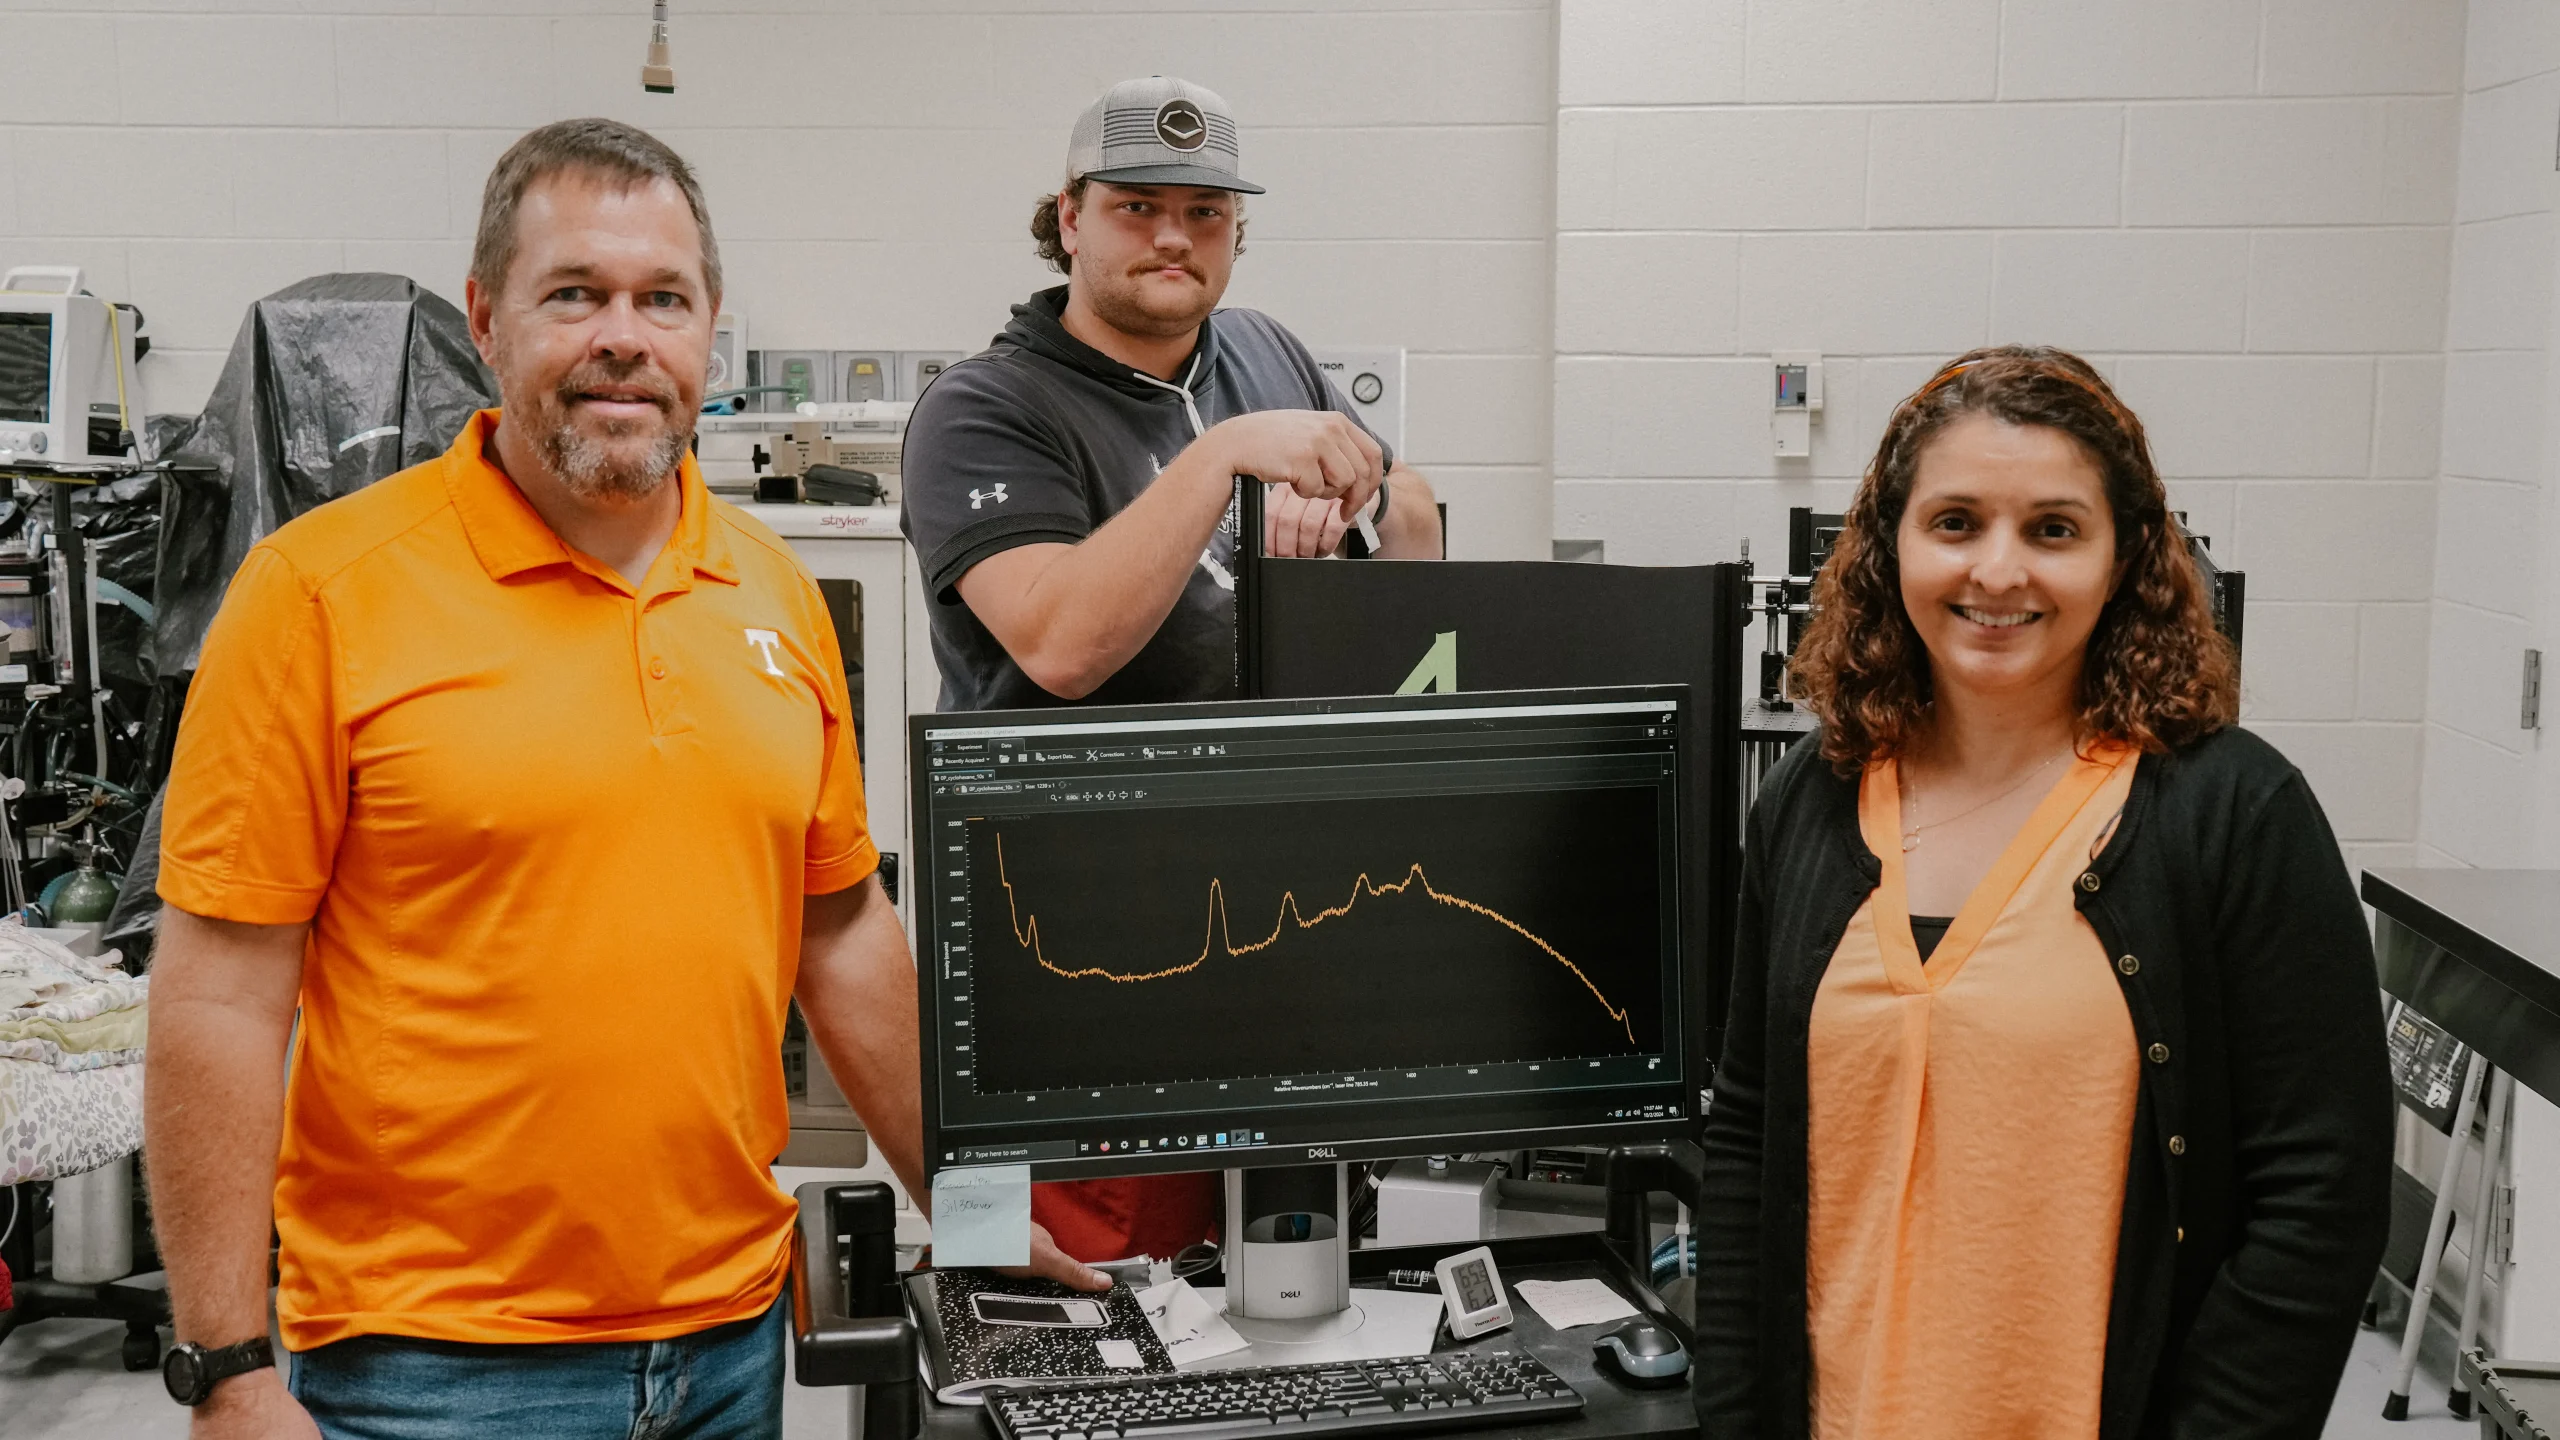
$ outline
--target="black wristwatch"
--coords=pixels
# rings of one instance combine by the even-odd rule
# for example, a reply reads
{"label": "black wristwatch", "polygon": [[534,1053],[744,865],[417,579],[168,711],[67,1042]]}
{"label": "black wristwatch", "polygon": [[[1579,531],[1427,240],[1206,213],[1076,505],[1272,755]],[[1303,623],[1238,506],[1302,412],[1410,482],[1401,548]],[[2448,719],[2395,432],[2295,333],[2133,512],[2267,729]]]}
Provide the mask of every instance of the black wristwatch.
{"label": "black wristwatch", "polygon": [[269,1338],[262,1336],[212,1351],[190,1341],[173,1345],[164,1358],[161,1368],[165,1386],[170,1396],[180,1404],[192,1407],[206,1403],[218,1381],[276,1364]]}

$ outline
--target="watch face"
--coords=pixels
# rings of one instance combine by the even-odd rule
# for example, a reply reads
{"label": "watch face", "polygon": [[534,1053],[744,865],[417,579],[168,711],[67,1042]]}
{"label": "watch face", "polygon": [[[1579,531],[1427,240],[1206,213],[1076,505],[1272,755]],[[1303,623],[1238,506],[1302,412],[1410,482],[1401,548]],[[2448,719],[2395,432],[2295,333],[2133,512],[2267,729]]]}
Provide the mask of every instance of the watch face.
{"label": "watch face", "polygon": [[167,1353],[162,1364],[164,1384],[172,1398],[182,1404],[190,1405],[199,1404],[203,1397],[204,1373],[200,1347],[190,1344],[173,1345]]}

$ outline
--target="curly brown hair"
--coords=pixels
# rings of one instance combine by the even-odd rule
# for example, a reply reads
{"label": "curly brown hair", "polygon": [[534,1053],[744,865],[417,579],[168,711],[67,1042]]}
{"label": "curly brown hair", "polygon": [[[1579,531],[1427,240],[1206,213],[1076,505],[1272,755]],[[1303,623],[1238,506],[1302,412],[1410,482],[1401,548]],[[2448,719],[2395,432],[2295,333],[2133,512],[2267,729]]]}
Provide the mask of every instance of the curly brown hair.
{"label": "curly brown hair", "polygon": [[[1061,274],[1071,273],[1073,256],[1063,248],[1060,229],[1059,194],[1049,193],[1038,198],[1030,224],[1036,255]],[[1243,196],[1239,193],[1236,198],[1234,254],[1240,258],[1245,252],[1246,221]],[[1069,202],[1080,207],[1090,181],[1081,177],[1069,183],[1063,191]]]}
{"label": "curly brown hair", "polygon": [[2101,472],[2123,575],[2090,634],[2074,705],[2081,741],[2112,739],[2161,753],[2235,723],[2238,709],[2237,657],[2214,625],[2205,584],[2169,509],[2141,424],[2094,368],[2074,354],[2048,347],[2002,346],[1975,350],[1947,364],[1894,411],[1816,585],[1813,618],[1789,668],[1793,689],[1823,722],[1822,753],[1843,776],[1905,752],[1925,723],[1932,695],[1930,658],[1903,604],[1896,541],[1923,450],[1947,425],[1969,413],[2059,430],[2075,439]]}

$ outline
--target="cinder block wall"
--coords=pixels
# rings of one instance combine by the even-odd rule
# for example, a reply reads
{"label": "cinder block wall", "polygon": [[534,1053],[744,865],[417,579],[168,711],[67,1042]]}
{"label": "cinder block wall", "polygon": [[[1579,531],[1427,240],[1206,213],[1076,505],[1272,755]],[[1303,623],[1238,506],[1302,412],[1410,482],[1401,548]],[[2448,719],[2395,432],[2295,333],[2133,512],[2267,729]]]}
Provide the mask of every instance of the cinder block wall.
{"label": "cinder block wall", "polygon": [[[2106,371],[2148,423],[2176,502],[2250,580],[2247,719],[2308,771],[2352,858],[2405,858],[2417,838],[2444,333],[2464,71],[2464,8],[2418,0],[1560,0],[1555,440],[1557,536],[1604,539],[1612,561],[1727,560],[1746,536],[1765,571],[1783,565],[1786,507],[1844,503],[1893,406],[1946,357],[1986,342],[2039,341],[2081,350]],[[1768,423],[1774,349],[1824,351],[1829,394],[1809,461],[1773,459]],[[2547,161],[2552,112],[2534,122]]]}
{"label": "cinder block wall", "polygon": [[[2472,0],[2448,325],[2441,484],[2436,499],[2424,797],[2419,861],[2494,866],[2560,866],[2560,765],[2548,752],[2560,722],[2560,646],[2551,627],[2560,605],[2560,506],[2555,503],[2553,416],[2560,378],[2552,373],[2556,243],[2554,117],[2560,114],[2560,9],[2534,0]],[[2535,645],[2551,653],[2544,728],[2537,736],[2520,728],[2521,652]]]}
{"label": "cinder block wall", "polygon": [[[2043,340],[2088,352],[2149,420],[2176,499],[2251,582],[2248,719],[2306,767],[2357,860],[2560,864],[2560,771],[2513,722],[2520,655],[2560,612],[2560,509],[2553,499],[2553,122],[2560,109],[2560,27],[2539,0],[2023,0],[1273,0],[1252,10],[1187,0],[675,0],[678,95],[641,94],[642,5],[605,0],[40,0],[0,16],[13,73],[0,101],[0,264],[71,261],[151,315],[150,405],[198,405],[250,299],[326,269],[393,269],[456,296],[487,165],[521,129],[565,114],[610,113],[660,130],[704,170],[740,310],[757,345],[975,348],[1046,275],[1021,229],[1079,107],[1116,77],[1179,72],[1223,90],[1242,114],[1262,198],[1232,298],[1274,311],[1313,343],[1410,349],[1409,449],[1451,495],[1456,554],[1542,556],[1549,537],[1604,540],[1614,561],[1781,560],[1787,506],[1843,502],[1892,405],[1945,356],[1991,340]],[[1830,399],[1808,462],[1770,455],[1768,351],[1825,351]]]}
{"label": "cinder block wall", "polygon": [[674,0],[676,95],[640,91],[648,5],[627,0],[129,0],[119,5],[33,0],[0,17],[12,77],[0,94],[0,263],[82,263],[99,293],[142,305],[157,348],[142,370],[155,409],[197,409],[251,300],[291,281],[334,269],[396,270],[458,300],[482,184],[493,159],[525,128],[568,115],[607,114],[655,129],[700,167],[723,245],[733,309],[747,316],[753,345],[978,349],[1023,296],[1057,279],[1033,259],[1025,227],[1034,198],[1057,181],[1072,120],[1112,80],[1178,73],[1221,91],[1239,110],[1250,175],[1266,185],[1230,299],[1270,310],[1313,344],[1409,349],[1408,448],[1453,502],[1453,549],[1480,557],[1543,556],[1547,542],[1553,24],[1549,0],[1279,0],[1249,8],[1165,0]]}

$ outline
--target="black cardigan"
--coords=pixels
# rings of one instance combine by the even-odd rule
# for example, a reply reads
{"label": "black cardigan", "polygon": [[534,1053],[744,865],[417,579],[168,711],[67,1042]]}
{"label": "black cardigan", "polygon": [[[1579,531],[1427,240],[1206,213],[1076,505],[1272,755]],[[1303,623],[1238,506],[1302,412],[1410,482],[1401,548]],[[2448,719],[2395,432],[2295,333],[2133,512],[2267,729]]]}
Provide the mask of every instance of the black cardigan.
{"label": "black cardigan", "polygon": [[[2256,736],[2228,729],[2169,755],[2143,755],[2118,829],[2078,881],[2074,899],[2114,961],[2140,1048],[2166,1045],[2166,1058],[2142,1064],[2105,1350],[2100,1437],[2318,1437],[2386,1240],[2394,1127],[2378,988],[2362,913],[2325,818],[2297,769]],[[1750,817],[1726,1044],[1703,1136],[1708,1169],[1699,1213],[1697,1404],[1705,1437],[1803,1437],[1809,1430],[1811,1371],[1806,1317],[1808,1029],[1815,992],[1848,922],[1881,878],[1857,828],[1857,782],[1832,772],[1815,739],[1800,744],[1769,773]]]}

